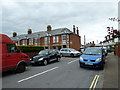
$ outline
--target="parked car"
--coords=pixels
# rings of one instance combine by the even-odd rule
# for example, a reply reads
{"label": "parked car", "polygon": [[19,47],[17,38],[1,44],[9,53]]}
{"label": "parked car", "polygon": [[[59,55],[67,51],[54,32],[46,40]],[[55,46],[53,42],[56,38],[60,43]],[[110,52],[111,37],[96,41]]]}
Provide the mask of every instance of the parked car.
{"label": "parked car", "polygon": [[106,59],[105,50],[103,48],[97,47],[93,47],[89,48],[86,48],[82,55],[80,56],[80,60],[79,61],[80,67],[86,67],[95,68],[99,68],[104,69],[105,59]]}
{"label": "parked car", "polygon": [[47,65],[49,62],[54,61],[58,61],[59,62],[61,58],[59,51],[60,50],[54,49],[45,49],[47,50],[43,50],[38,53],[38,55],[34,56],[31,60],[31,64],[34,65],[38,64],[39,65],[43,64],[41,65]]}
{"label": "parked car", "polygon": [[3,40],[0,40],[0,48],[1,46],[0,51],[0,56],[2,59],[2,61],[0,63],[0,70],[3,72],[10,70],[15,70],[16,72],[20,72],[20,73],[25,71],[26,70],[26,66],[30,64],[30,57],[27,55],[21,52],[20,50],[15,44],[8,36],[4,34],[0,34],[0,38]]}
{"label": "parked car", "polygon": [[80,56],[81,54],[82,53],[74,49],[70,48],[63,48],[59,50],[61,51],[60,52],[61,56],[72,56],[70,57]]}
{"label": "parked car", "polygon": [[107,47],[103,47],[103,48],[105,51],[105,55],[107,56],[108,55],[108,51]]}

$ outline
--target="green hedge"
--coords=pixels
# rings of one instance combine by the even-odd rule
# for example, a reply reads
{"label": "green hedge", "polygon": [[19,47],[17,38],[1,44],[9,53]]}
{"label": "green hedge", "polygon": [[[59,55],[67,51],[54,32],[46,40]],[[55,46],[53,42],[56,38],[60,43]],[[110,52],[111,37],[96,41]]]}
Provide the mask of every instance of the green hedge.
{"label": "green hedge", "polygon": [[17,45],[22,52],[30,52],[31,51],[38,52],[44,49],[44,47],[42,46],[29,46],[21,45]]}

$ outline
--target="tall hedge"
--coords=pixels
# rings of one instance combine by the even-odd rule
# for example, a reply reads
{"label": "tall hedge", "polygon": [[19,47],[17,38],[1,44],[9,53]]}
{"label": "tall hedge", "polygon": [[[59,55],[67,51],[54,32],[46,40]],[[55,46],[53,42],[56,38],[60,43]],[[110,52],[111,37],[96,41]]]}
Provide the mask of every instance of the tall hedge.
{"label": "tall hedge", "polygon": [[44,49],[44,47],[42,46],[29,46],[21,45],[17,45],[22,52],[30,52],[31,51],[38,52]]}

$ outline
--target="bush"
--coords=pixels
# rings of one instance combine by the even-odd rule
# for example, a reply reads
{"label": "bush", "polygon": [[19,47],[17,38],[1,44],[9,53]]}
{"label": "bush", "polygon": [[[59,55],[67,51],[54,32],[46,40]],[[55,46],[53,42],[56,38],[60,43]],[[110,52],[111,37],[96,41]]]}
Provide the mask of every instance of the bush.
{"label": "bush", "polygon": [[21,45],[17,45],[22,52],[34,52],[32,51],[37,52],[38,52],[44,49],[44,47],[42,46],[29,46]]}

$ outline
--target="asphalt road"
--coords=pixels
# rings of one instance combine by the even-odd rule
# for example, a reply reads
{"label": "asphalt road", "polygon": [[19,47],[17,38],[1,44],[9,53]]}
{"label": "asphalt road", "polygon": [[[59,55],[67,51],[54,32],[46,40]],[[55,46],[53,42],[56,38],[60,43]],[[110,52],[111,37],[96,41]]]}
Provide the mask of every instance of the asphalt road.
{"label": "asphalt road", "polygon": [[55,62],[51,63],[46,66],[29,66],[26,71],[22,73],[17,73],[17,74],[10,72],[6,72],[8,73],[3,74],[2,79],[2,88],[91,88],[93,86],[93,82],[95,88],[102,88],[103,82],[103,74],[104,70],[97,70],[93,69],[81,68],[79,66],[79,57],[77,58],[66,57],[62,57],[60,62]]}

